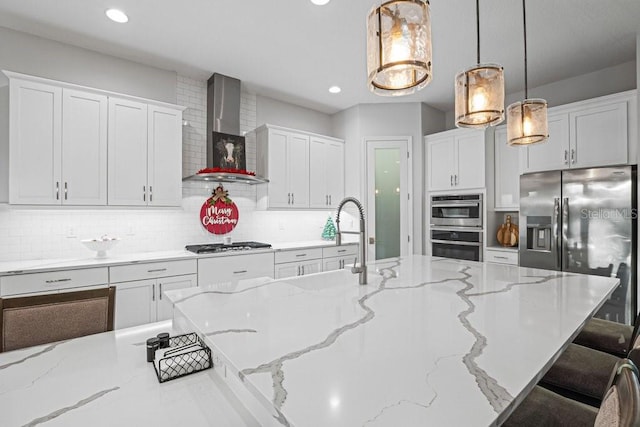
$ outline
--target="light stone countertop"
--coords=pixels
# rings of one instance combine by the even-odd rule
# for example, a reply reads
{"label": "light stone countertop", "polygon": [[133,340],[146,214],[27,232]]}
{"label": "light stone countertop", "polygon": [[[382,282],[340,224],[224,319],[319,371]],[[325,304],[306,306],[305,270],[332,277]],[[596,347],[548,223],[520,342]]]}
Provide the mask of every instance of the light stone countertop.
{"label": "light stone countertop", "polygon": [[165,292],[174,303],[174,325],[178,330],[195,331],[211,346],[216,369],[262,425],[289,426],[499,426],[541,377],[618,284],[618,279],[423,256],[377,261],[369,266],[369,285],[358,286],[358,276],[343,270],[278,280],[258,279]]}
{"label": "light stone countertop", "polygon": [[[141,262],[156,262],[189,259],[194,259],[262,253],[296,249],[311,248],[315,247],[319,248],[335,246],[335,241],[319,241],[310,241],[273,244],[271,249],[255,249],[244,251],[233,251],[210,254],[197,254],[184,250],[147,252],[143,252],[109,256],[102,258],[89,257],[85,258],[73,258],[45,259],[14,261],[0,261],[0,276],[7,275],[82,268],[103,267],[131,264]],[[357,242],[344,242],[345,245],[357,244]]]}
{"label": "light stone countertop", "polygon": [[255,419],[235,397],[213,368],[160,384],[151,364],[146,362],[145,340],[161,332],[173,332],[170,321],[153,324],[94,335],[0,354],[0,424],[4,427],[45,425],[50,426],[152,426],[156,427],[195,426],[235,427],[242,426],[260,426]]}

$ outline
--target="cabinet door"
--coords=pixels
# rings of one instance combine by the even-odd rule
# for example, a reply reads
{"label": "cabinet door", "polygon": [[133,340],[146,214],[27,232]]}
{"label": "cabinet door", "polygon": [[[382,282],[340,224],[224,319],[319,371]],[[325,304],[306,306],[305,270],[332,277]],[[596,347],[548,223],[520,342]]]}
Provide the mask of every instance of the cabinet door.
{"label": "cabinet door", "polygon": [[571,167],[578,168],[611,165],[626,164],[628,160],[627,113],[627,102],[621,102],[612,104],[583,109],[569,113],[570,129],[570,155]]}
{"label": "cabinet door", "polygon": [[147,104],[115,98],[109,98],[108,131],[108,205],[139,206],[147,205]]}
{"label": "cabinet door", "polygon": [[[344,197],[345,170],[344,159],[344,143],[336,141],[332,141],[327,144],[327,148],[325,168],[327,187],[327,191],[329,198],[329,207],[333,208],[337,207]],[[311,157],[311,161],[313,161],[313,157]]]}
{"label": "cabinet door", "polygon": [[142,280],[115,284],[116,288],[116,294],[114,324],[115,329],[119,329],[153,322],[156,320],[155,301],[157,293],[156,284],[155,280]]}
{"label": "cabinet door", "polygon": [[173,305],[168,298],[163,296],[163,292],[174,290],[183,289],[196,286],[197,282],[197,275],[189,275],[187,276],[182,276],[161,278],[157,279],[158,291],[157,298],[156,317],[157,321],[167,320],[173,318]]}
{"label": "cabinet door", "polygon": [[275,276],[274,274],[275,279],[280,279],[289,277],[293,277],[302,275],[302,268],[301,270],[302,263],[298,263],[294,262],[295,263],[277,264],[275,266]]}
{"label": "cabinet door", "polygon": [[290,204],[290,192],[288,187],[287,148],[288,133],[282,131],[269,129],[268,134],[268,162],[268,193],[269,207],[288,207]]}
{"label": "cabinet door", "polygon": [[480,131],[462,135],[456,138],[456,147],[457,169],[454,175],[454,186],[456,189],[477,188],[481,188],[485,186],[485,156],[484,143],[485,145],[484,131]]}
{"label": "cabinet door", "polygon": [[107,205],[107,96],[68,89],[63,89],[62,138],[62,169],[61,198],[63,204],[72,205]]}
{"label": "cabinet door", "polygon": [[10,204],[61,204],[61,137],[62,89],[44,84],[11,79],[10,84],[10,122],[9,126],[10,152],[9,176],[10,184]]}
{"label": "cabinet door", "polygon": [[429,170],[429,189],[433,191],[451,189],[453,186],[453,182],[455,155],[455,142],[453,136],[447,138],[428,140]]}
{"label": "cabinet door", "polygon": [[288,184],[291,195],[291,202],[290,207],[303,208],[309,207],[309,136],[298,134],[290,134],[287,147],[288,151],[287,161],[288,165]]}
{"label": "cabinet door", "polygon": [[494,168],[495,176],[495,198],[494,205],[496,209],[519,209],[519,179],[520,171],[519,164],[521,152],[524,148],[516,146],[509,146],[507,143],[507,133],[506,128],[500,128],[495,130],[495,164]]}
{"label": "cabinet door", "polygon": [[306,275],[314,273],[317,273],[322,271],[323,264],[322,259],[318,259],[316,260],[312,260],[301,263],[301,275]]}
{"label": "cabinet door", "polygon": [[148,204],[154,206],[181,206],[182,197],[182,111],[149,105],[148,111]]}
{"label": "cabinet door", "polygon": [[311,137],[309,145],[309,207],[314,208],[327,208],[329,204],[327,187],[328,171],[327,163],[328,151],[328,141],[315,137]]}
{"label": "cabinet door", "polygon": [[548,119],[548,123],[549,137],[547,141],[527,147],[527,153],[524,170],[525,173],[532,172],[565,169],[569,167],[569,125],[568,116],[565,112],[561,114],[549,114]]}
{"label": "cabinet door", "polygon": [[341,258],[337,257],[332,257],[334,258],[327,258],[323,259],[323,271],[328,272],[326,271],[331,271],[338,270],[342,268],[342,262]]}

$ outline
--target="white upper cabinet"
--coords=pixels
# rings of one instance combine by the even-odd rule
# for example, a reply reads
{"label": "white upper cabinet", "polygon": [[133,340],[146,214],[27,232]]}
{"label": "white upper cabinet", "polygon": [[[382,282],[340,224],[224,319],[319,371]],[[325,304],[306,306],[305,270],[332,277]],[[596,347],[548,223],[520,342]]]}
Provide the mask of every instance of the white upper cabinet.
{"label": "white upper cabinet", "polygon": [[122,99],[109,97],[109,205],[140,206],[180,206],[182,195],[182,184],[181,180],[182,164],[181,126],[182,116],[181,110],[163,107]]}
{"label": "white upper cabinet", "polygon": [[10,79],[10,146],[9,199],[11,204],[60,204],[61,177],[62,109],[62,89],[49,85],[16,79]]}
{"label": "white upper cabinet", "polygon": [[496,210],[519,210],[519,181],[520,169],[519,165],[521,154],[525,148],[516,146],[509,146],[507,143],[507,131],[505,125],[495,129],[494,146],[495,144],[494,161],[495,180],[494,185],[495,193],[494,206]]}
{"label": "white upper cabinet", "polygon": [[180,206],[182,186],[182,107],[133,97],[115,96],[109,92],[11,72],[3,71],[9,78],[9,200],[11,204],[57,205]]}
{"label": "white upper cabinet", "polygon": [[629,135],[637,120],[631,112],[636,110],[636,96],[629,92],[619,94],[612,95],[553,108],[549,110],[549,137],[548,141],[528,147],[524,162],[524,172],[529,172],[625,164],[629,162]]}
{"label": "white upper cabinet", "polygon": [[80,205],[105,205],[107,193],[107,96],[26,80],[10,78],[10,204]]}
{"label": "white upper cabinet", "polygon": [[63,89],[62,144],[62,203],[72,205],[106,205],[107,201],[107,97],[103,95],[90,93],[69,89]]}
{"label": "white upper cabinet", "polygon": [[569,167],[569,149],[568,145],[569,139],[569,123],[567,114],[558,114],[548,113],[548,123],[549,137],[547,141],[529,146],[530,147],[520,147],[526,151],[525,155],[523,172],[532,172],[548,170],[557,170]]}
{"label": "white upper cabinet", "polygon": [[118,98],[109,97],[109,133],[108,138],[109,168],[108,175],[109,179],[108,196],[108,205],[139,206],[147,206],[147,104]]}
{"label": "white upper cabinet", "polygon": [[265,125],[255,131],[257,150],[257,174],[269,178],[269,183],[266,187],[266,208],[334,208],[344,196],[344,143],[340,140],[300,131]]}
{"label": "white upper cabinet", "polygon": [[148,183],[149,193],[148,200],[150,206],[180,206],[182,198],[182,114],[180,110],[150,105],[148,105]]}
{"label": "white upper cabinet", "polygon": [[481,188],[485,187],[484,164],[485,139],[483,131],[460,129],[453,130],[426,136],[425,141],[427,145],[429,187],[429,191],[452,190],[458,190],[474,188]]}
{"label": "white upper cabinet", "polygon": [[309,192],[309,207],[314,208],[328,208],[335,207],[344,197],[344,145],[343,141],[315,136],[310,137],[310,158],[309,173],[310,177]]}

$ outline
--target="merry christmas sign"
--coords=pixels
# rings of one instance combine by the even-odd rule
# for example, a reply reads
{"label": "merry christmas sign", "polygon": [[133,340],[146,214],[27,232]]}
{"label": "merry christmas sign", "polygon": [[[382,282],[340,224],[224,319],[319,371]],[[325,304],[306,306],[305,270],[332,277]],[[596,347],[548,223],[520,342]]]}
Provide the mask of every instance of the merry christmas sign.
{"label": "merry christmas sign", "polygon": [[200,221],[204,228],[211,233],[217,235],[226,234],[232,231],[238,223],[239,215],[238,209],[234,202],[228,196],[228,192],[222,186],[218,186],[210,198],[205,201],[201,208],[200,215]]}

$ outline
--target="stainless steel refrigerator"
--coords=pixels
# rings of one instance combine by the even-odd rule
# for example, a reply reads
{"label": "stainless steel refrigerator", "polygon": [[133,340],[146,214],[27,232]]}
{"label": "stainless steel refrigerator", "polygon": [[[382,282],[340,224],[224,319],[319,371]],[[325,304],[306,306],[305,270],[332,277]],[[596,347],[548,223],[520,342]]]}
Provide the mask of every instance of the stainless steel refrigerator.
{"label": "stainless steel refrigerator", "polygon": [[636,261],[637,238],[636,223],[636,166],[631,166],[555,171],[527,174],[520,176],[520,214],[519,218],[520,236],[519,253],[521,266],[587,274],[618,277],[622,283],[595,316],[622,323],[633,324],[637,314]]}

